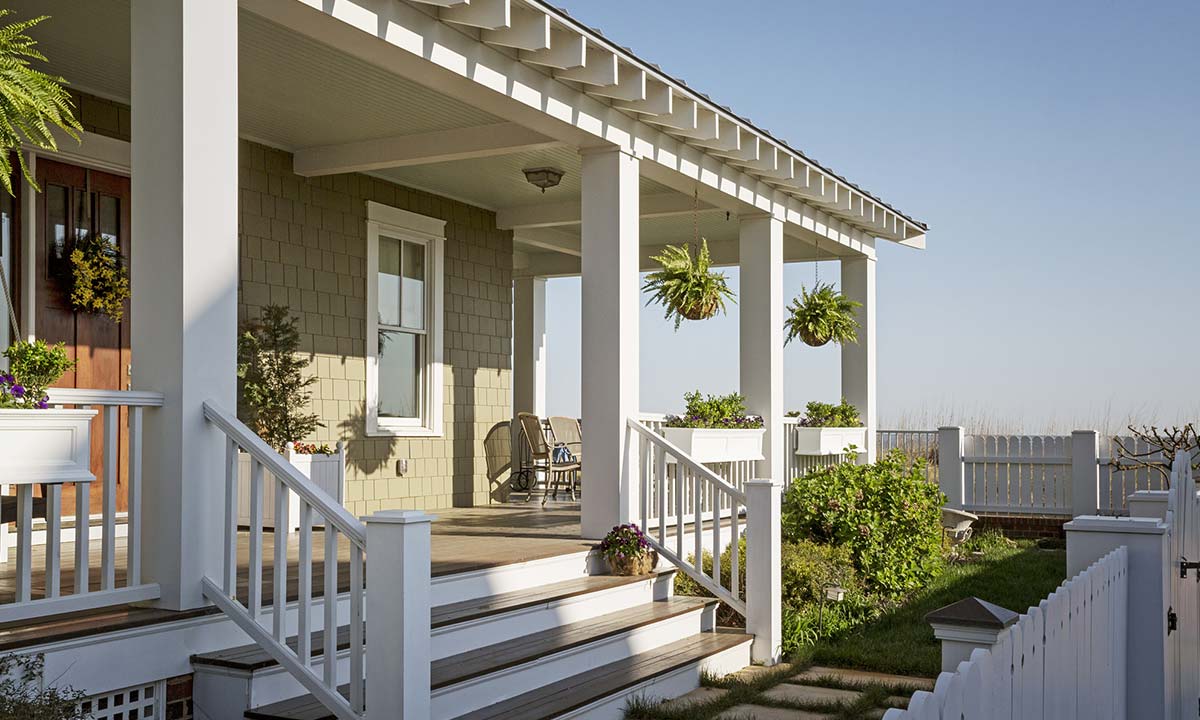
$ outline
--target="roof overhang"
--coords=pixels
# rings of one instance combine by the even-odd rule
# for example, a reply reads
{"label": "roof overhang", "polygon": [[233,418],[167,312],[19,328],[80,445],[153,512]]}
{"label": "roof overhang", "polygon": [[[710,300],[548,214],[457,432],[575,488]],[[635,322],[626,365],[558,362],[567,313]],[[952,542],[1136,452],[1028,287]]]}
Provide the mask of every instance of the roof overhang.
{"label": "roof overhang", "polygon": [[831,172],[777,139],[561,12],[536,0],[240,0],[242,8],[453,97],[472,102],[488,112],[541,134],[548,141],[555,140],[583,147],[613,143],[643,159],[643,175],[718,207],[768,212],[807,231],[850,248],[872,246],[875,238],[923,248],[926,226]]}

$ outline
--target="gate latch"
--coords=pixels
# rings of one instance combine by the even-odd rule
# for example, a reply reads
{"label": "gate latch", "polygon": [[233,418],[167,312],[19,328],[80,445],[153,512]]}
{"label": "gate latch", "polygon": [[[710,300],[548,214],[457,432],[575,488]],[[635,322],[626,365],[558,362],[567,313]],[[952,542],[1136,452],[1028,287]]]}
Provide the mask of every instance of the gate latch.
{"label": "gate latch", "polygon": [[1182,579],[1186,579],[1189,570],[1197,570],[1197,582],[1200,583],[1200,562],[1188,561],[1185,557],[1181,556],[1180,569],[1180,576]]}
{"label": "gate latch", "polygon": [[1168,636],[1172,632],[1178,629],[1178,617],[1173,608],[1169,608],[1167,614],[1167,632]]}

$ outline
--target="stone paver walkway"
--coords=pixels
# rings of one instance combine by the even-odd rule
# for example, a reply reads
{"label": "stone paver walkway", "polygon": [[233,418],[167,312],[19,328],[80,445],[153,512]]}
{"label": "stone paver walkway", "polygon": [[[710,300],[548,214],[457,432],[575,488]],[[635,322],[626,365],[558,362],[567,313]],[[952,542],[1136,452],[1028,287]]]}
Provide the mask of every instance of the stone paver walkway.
{"label": "stone paver walkway", "polygon": [[[883,685],[896,692],[904,691],[904,695],[894,695],[862,709],[862,718],[881,718],[888,707],[905,707],[910,696],[915,690],[932,690],[934,681],[930,679],[853,670],[815,666],[790,676],[785,669],[781,681],[757,695],[752,703],[742,703],[728,709],[716,716],[719,720],[825,720],[833,716],[827,713],[836,705],[847,706],[864,702],[862,689],[874,685]],[[702,687],[670,702],[663,707],[681,708],[691,704],[710,702],[725,695],[728,689]],[[755,666],[746,668],[732,675],[733,679],[754,680],[765,674],[779,672],[780,668],[764,668]]]}

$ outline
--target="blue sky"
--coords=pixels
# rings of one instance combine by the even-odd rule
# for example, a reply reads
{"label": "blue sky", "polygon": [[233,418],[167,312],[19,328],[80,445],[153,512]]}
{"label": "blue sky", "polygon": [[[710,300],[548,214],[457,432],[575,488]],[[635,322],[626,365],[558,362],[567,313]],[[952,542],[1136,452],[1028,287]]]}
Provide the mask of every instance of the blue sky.
{"label": "blue sky", "polygon": [[[1146,423],[1193,418],[1200,407],[1197,271],[1200,258],[1200,3],[1190,1],[1142,3],[1078,2],[719,2],[708,0],[557,0],[576,17],[782,138],[834,170],[932,226],[927,251],[882,244],[878,268],[879,409],[884,424],[991,423],[1032,431],[1120,424],[1129,416]],[[737,387],[737,315],[688,325],[675,334],[654,307],[642,312],[642,408],[657,411],[677,410],[685,390],[732,391]],[[548,288],[549,412],[575,413],[579,404],[579,288],[576,280],[557,280]],[[786,350],[786,395],[789,408],[839,395],[838,349],[795,346]],[[813,279],[812,265],[791,265],[784,276],[788,296]],[[837,265],[825,263],[822,278],[836,278]]]}

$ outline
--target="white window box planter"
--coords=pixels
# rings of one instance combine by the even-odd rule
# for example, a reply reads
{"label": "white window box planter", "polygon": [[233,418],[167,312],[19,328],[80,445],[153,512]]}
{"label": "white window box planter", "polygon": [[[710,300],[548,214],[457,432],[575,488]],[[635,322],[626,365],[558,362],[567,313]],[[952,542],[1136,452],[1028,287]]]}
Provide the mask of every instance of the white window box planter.
{"label": "white window box planter", "polygon": [[799,456],[814,456],[843,454],[846,447],[854,444],[860,452],[865,452],[866,438],[866,428],[860,427],[795,427],[796,436],[795,454]]}
{"label": "white window box planter", "polygon": [[[340,505],[344,502],[345,479],[345,453],[343,444],[339,442],[334,454],[300,454],[288,449],[284,455],[303,475],[311,480],[335,502]],[[238,525],[250,526],[250,493],[251,455],[244,453],[239,453]],[[275,528],[275,479],[264,468],[263,499],[263,528]],[[296,532],[299,528],[299,497],[288,490],[288,532]],[[322,522],[319,513],[315,513],[313,522],[316,526]]]}
{"label": "white window box planter", "polygon": [[90,469],[90,424],[97,411],[90,409],[46,409],[42,410],[0,409],[0,476],[5,484],[92,482],[95,478]]}
{"label": "white window box planter", "polygon": [[[662,431],[666,440],[677,447],[698,463],[717,463],[759,460],[763,459],[762,447],[765,429],[674,428],[665,426]],[[672,463],[674,458],[668,458]]]}

